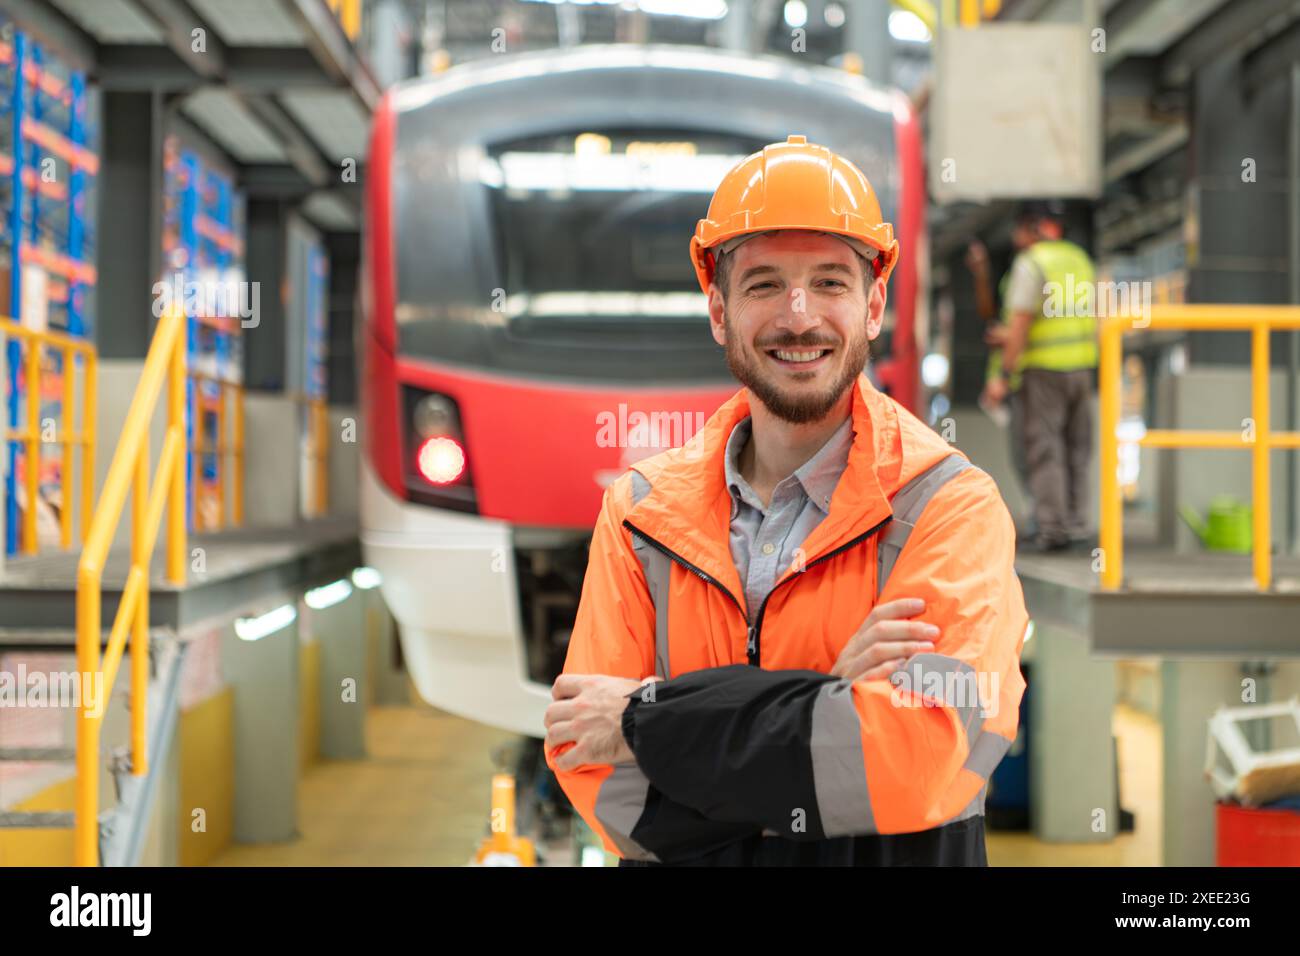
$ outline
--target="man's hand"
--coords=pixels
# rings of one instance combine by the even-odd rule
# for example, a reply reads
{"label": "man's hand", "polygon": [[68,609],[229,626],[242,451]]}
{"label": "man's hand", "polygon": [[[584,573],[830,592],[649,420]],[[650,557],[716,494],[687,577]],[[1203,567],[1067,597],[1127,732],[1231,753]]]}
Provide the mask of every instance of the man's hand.
{"label": "man's hand", "polygon": [[1000,348],[1004,346],[1007,340],[1009,333],[1008,326],[1002,322],[994,322],[986,326],[984,334],[984,343],[991,348]]}
{"label": "man's hand", "polygon": [[992,407],[1001,405],[1009,393],[1009,386],[1004,378],[998,377],[989,380],[986,384],[980,399],[981,404]]}
{"label": "man's hand", "polygon": [[862,679],[887,678],[901,667],[906,659],[917,653],[932,651],[940,630],[932,624],[910,620],[924,612],[926,603],[920,599],[900,599],[875,607],[866,620],[845,646],[831,671],[831,675],[853,681]]}
{"label": "man's hand", "polygon": [[556,769],[567,771],[586,764],[614,764],[634,762],[634,757],[622,734],[622,716],[628,702],[628,695],[647,682],[661,679],[654,677],[641,681],[604,675],[587,675],[565,674],[558,678],[553,687],[553,702],[545,711],[544,722],[547,732],[545,747],[549,749],[571,741],[575,744],[555,760]]}

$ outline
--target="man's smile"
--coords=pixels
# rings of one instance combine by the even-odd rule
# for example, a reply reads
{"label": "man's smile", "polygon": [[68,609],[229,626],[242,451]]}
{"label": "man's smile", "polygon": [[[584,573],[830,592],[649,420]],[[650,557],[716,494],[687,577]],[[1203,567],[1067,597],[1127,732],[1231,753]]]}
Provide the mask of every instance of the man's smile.
{"label": "man's smile", "polygon": [[765,353],[776,366],[792,371],[807,371],[816,369],[827,363],[835,349],[820,347],[819,348],[781,349],[765,349]]}

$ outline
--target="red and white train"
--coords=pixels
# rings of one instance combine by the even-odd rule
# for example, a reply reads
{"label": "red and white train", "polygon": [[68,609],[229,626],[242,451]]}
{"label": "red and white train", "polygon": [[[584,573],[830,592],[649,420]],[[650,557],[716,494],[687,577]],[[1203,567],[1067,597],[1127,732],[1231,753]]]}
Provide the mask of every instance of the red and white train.
{"label": "red and white train", "polygon": [[368,169],[359,344],[363,386],[362,546],[399,626],[405,662],[422,696],[437,707],[501,728],[541,737],[542,715],[576,612],[590,535],[605,486],[637,459],[686,440],[737,386],[708,330],[707,313],[688,255],[689,240],[724,172],[748,154],[797,132],[848,157],[869,176],[902,244],[902,258],[892,277],[886,331],[870,371],[879,385],[914,411],[919,400],[918,354],[925,341],[922,294],[924,189],[920,129],[906,98],[838,70],[687,47],[615,45],[489,58],[393,88],[374,119]]}

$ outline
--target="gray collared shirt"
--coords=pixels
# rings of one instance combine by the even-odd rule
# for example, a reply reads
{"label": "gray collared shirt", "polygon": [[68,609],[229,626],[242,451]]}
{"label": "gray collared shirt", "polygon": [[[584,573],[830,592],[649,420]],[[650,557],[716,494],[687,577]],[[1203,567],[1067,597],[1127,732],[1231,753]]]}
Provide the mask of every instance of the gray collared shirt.
{"label": "gray collared shirt", "polygon": [[847,464],[853,437],[852,418],[848,417],[815,455],[774,487],[769,506],[765,509],[756,493],[740,474],[739,465],[740,454],[751,437],[752,417],[746,417],[734,427],[727,443],[724,459],[726,484],[732,500],[729,541],[731,554],[743,586],[748,619],[752,625],[764,598],[795,559],[798,550],[811,532],[828,514],[831,497]]}

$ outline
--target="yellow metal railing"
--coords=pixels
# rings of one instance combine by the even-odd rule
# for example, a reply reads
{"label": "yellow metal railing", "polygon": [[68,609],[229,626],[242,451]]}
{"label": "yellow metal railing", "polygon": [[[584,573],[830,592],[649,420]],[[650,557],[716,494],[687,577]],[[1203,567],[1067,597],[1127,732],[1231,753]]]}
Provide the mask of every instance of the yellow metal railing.
{"label": "yellow metal railing", "polygon": [[[23,442],[25,458],[24,491],[26,500],[21,527],[21,546],[24,554],[38,554],[37,511],[40,483],[41,452],[44,441],[40,422],[42,365],[42,351],[61,353],[63,363],[63,389],[59,423],[53,443],[61,446],[61,464],[60,541],[63,548],[71,548],[73,543],[73,503],[72,480],[74,447],[81,447],[81,535],[85,541],[93,498],[97,378],[97,355],[92,343],[58,332],[29,330],[8,318],[0,318],[0,337],[18,339],[23,345],[26,382],[26,427],[20,431],[7,431],[8,441]],[[75,368],[77,355],[84,359],[80,416],[76,415]]]}
{"label": "yellow metal railing", "polygon": [[[215,530],[231,526],[242,527],[244,516],[244,392],[241,384],[191,370],[188,375],[195,382],[195,402],[196,406],[194,438],[190,461],[193,476],[194,514],[194,530]],[[211,492],[202,478],[204,460],[209,455],[216,455],[215,486]],[[214,412],[216,445],[208,446],[202,424],[206,411]],[[211,405],[207,405],[203,387],[205,383],[216,388],[217,394]],[[218,517],[215,522],[210,520],[210,513],[214,508]]]}
{"label": "yellow metal railing", "polygon": [[1151,430],[1135,442],[1142,447],[1248,449],[1252,452],[1253,572],[1259,590],[1267,590],[1272,584],[1271,549],[1270,449],[1300,448],[1300,432],[1270,432],[1269,371],[1269,333],[1274,330],[1300,330],[1300,307],[1204,304],[1155,306],[1137,325],[1133,315],[1110,316],[1100,320],[1101,349],[1100,365],[1101,473],[1100,513],[1101,582],[1104,589],[1119,589],[1123,580],[1123,519],[1118,467],[1122,335],[1133,330],[1223,331],[1249,331],[1251,335],[1251,426],[1237,431]]}
{"label": "yellow metal railing", "polygon": [[355,43],[360,33],[362,0],[327,0],[329,6],[334,13],[346,35]]}
{"label": "yellow metal railing", "polygon": [[328,511],[329,422],[327,402],[321,398],[305,398],[304,407],[307,418],[307,447],[306,456],[309,466],[307,499],[304,510],[306,517],[321,517]]}
{"label": "yellow metal railing", "polygon": [[[168,581],[179,586],[185,582],[185,479],[186,317],[181,309],[169,309],[159,321],[89,528],[77,572],[76,615],[77,663],[82,679],[95,680],[100,704],[109,700],[130,632],[131,773],[137,777],[147,774],[146,715],[150,581],[150,563],[165,506],[168,518],[165,567]],[[74,862],[83,867],[98,863],[99,742],[105,708],[83,697],[77,722]],[[103,655],[100,660],[102,587],[103,570],[129,490],[132,501],[130,567]],[[167,425],[153,485],[149,483],[149,428],[165,379],[167,384]]]}
{"label": "yellow metal railing", "polygon": [[941,15],[944,27],[958,26],[965,28],[978,27],[981,22],[996,19],[1001,10],[1002,0],[941,0],[941,8],[937,14],[932,3],[927,0],[894,0],[895,5],[916,15],[924,21],[931,34],[935,33],[936,19]]}

